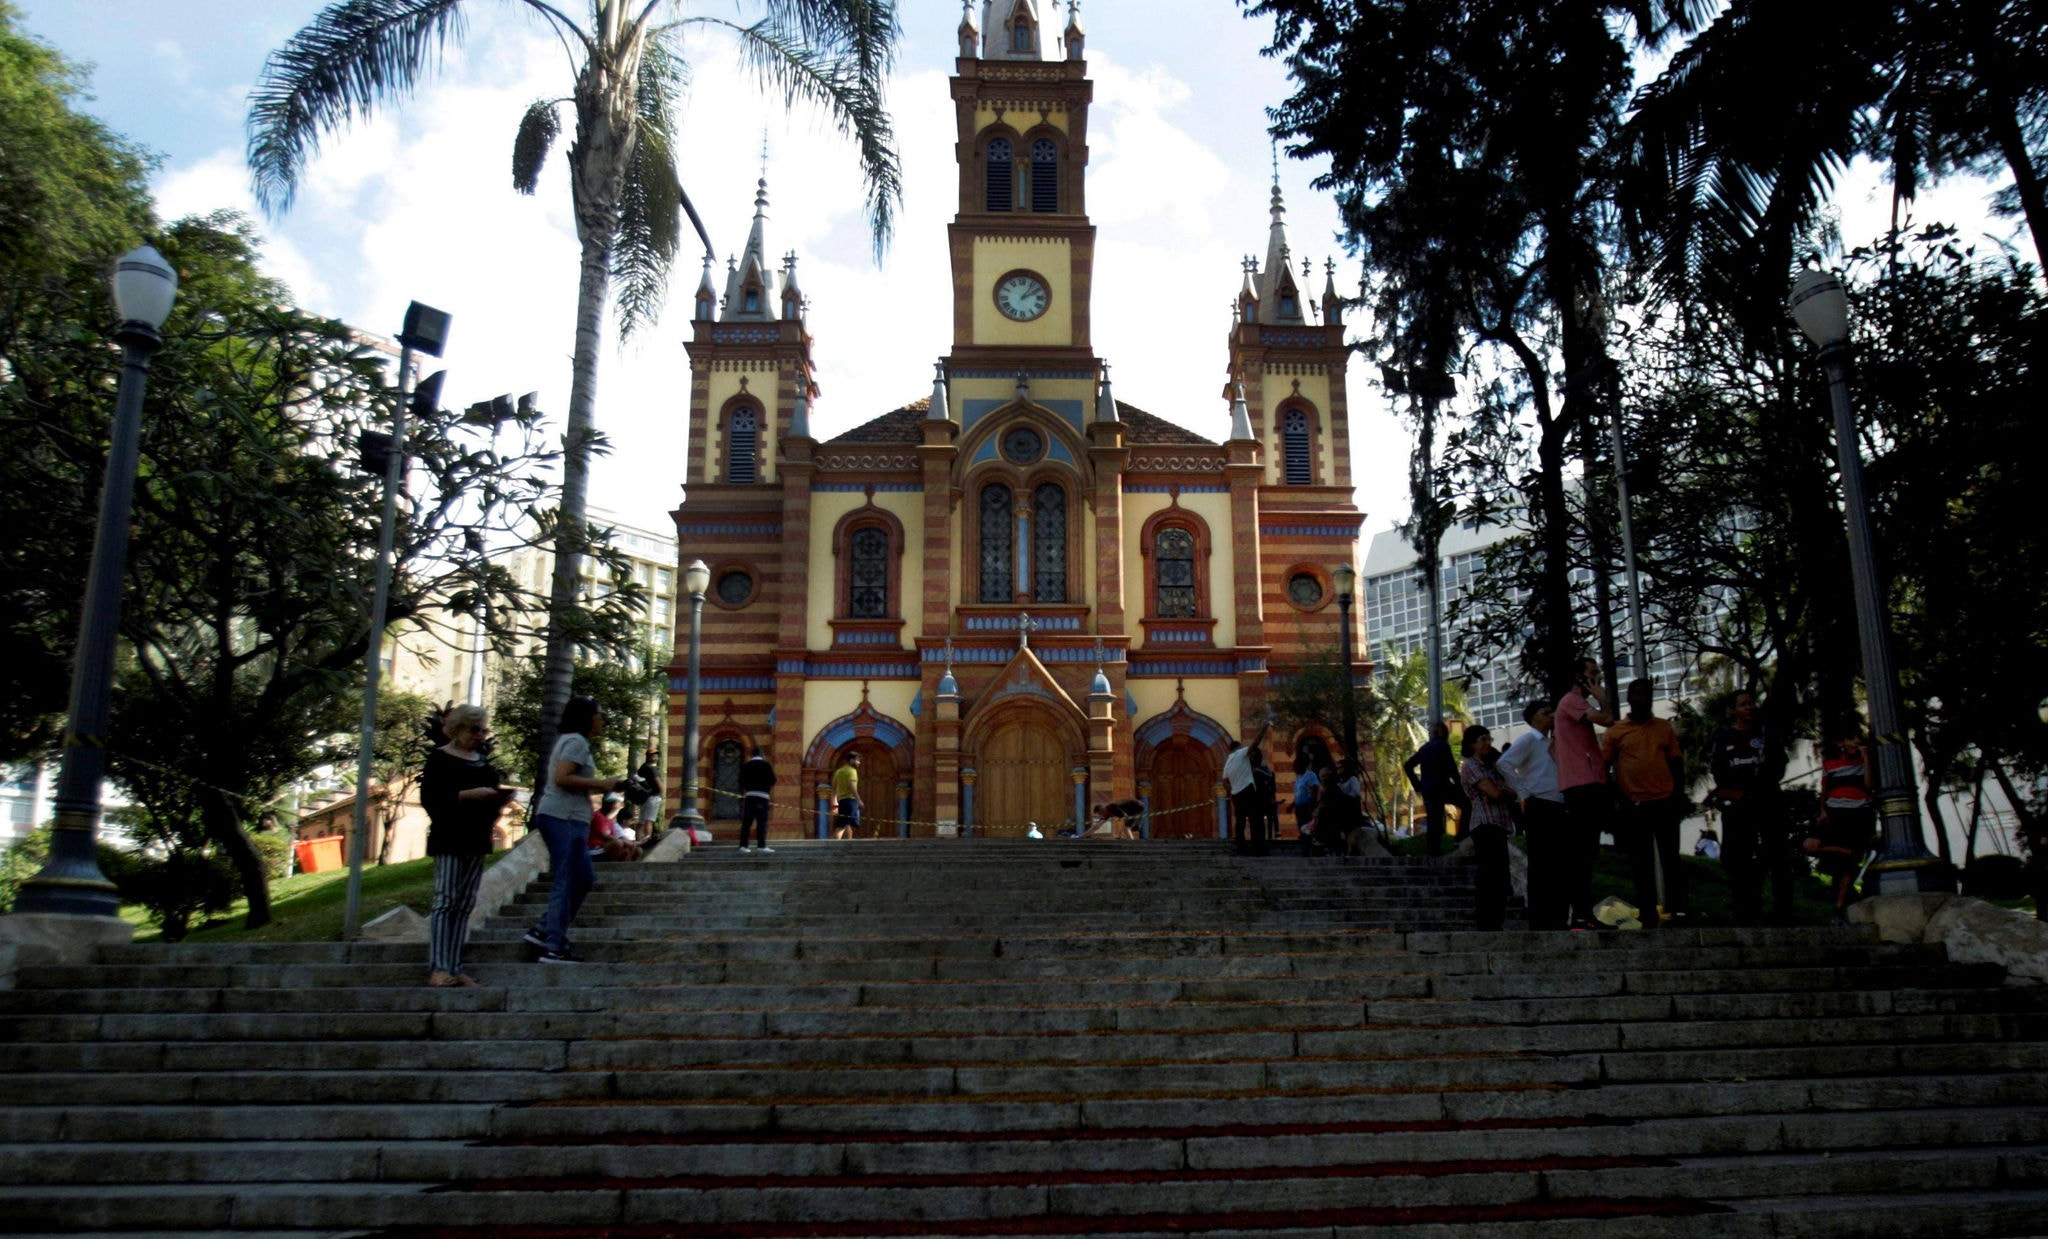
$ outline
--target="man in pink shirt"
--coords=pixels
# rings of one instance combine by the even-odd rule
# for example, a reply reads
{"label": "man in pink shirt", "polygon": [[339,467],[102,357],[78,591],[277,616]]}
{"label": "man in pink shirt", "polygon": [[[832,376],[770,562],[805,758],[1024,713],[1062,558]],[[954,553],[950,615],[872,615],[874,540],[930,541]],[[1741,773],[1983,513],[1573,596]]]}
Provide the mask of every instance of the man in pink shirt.
{"label": "man in pink shirt", "polygon": [[1565,800],[1568,824],[1563,859],[1563,878],[1570,909],[1571,928],[1593,928],[1592,876],[1602,832],[1610,830],[1614,801],[1607,779],[1607,764],[1594,726],[1608,726],[1615,720],[1607,708],[1607,691],[1601,686],[1599,665],[1592,659],[1581,659],[1578,681],[1558,702],[1550,742],[1560,790]]}

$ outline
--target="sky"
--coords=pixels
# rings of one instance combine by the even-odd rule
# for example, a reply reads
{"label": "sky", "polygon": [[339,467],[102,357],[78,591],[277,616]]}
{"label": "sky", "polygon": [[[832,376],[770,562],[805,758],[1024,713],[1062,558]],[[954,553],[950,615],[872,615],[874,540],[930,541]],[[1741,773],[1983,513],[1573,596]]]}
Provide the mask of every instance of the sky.
{"label": "sky", "polygon": [[[572,70],[562,46],[518,3],[473,0],[467,33],[411,98],[392,102],[321,146],[289,211],[266,219],[255,208],[243,159],[246,98],[266,55],[322,7],[313,0],[16,0],[25,29],[93,68],[91,112],[162,157],[153,185],[165,218],[230,208],[260,219],[267,266],[306,308],[390,335],[415,298],[453,314],[445,404],[537,390],[544,410],[566,409],[578,254],[559,145],[532,198],[510,187],[513,131],[529,102],[566,93]],[[1220,441],[1227,434],[1225,343],[1243,255],[1264,253],[1273,168],[1265,111],[1289,93],[1283,66],[1259,54],[1271,31],[1226,0],[1091,0],[1083,6],[1093,97],[1088,204],[1098,232],[1092,314],[1096,352],[1114,365],[1118,398]],[[901,0],[903,38],[889,96],[906,188],[895,237],[879,265],[873,258],[853,149],[814,112],[786,110],[739,70],[731,42],[706,34],[684,44],[692,73],[678,149],[681,175],[722,261],[745,241],[767,140],[768,247],[797,253],[820,388],[812,427],[824,439],[927,393],[933,360],[948,349],[951,319],[945,229],[957,206],[951,76],[959,9],[947,0]],[[659,531],[680,497],[686,446],[688,305],[699,271],[686,243],[667,316],[626,342],[609,330],[599,378],[598,426],[613,450],[593,467],[592,504]],[[1349,369],[1354,475],[1368,536],[1406,517],[1407,435],[1361,359]],[[1309,186],[1322,167],[1282,157],[1278,164],[1293,252],[1316,263],[1338,258],[1340,292],[1355,292],[1357,267],[1344,259],[1333,201]],[[1870,168],[1848,177],[1837,197],[1851,241],[1881,231],[1890,204]],[[1957,182],[1921,199],[1919,217],[1982,220],[1983,186]],[[738,14],[730,0],[705,0],[695,11]]]}

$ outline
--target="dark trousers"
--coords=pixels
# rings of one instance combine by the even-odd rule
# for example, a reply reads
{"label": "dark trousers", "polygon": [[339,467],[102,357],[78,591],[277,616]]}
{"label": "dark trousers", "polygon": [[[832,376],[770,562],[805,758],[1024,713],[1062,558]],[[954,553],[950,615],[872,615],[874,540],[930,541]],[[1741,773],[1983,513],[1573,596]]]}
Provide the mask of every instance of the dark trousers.
{"label": "dark trousers", "polygon": [[1742,925],[1756,925],[1762,921],[1762,888],[1767,877],[1771,885],[1774,920],[1790,922],[1793,903],[1793,873],[1792,860],[1781,814],[1769,800],[1748,798],[1722,803],[1722,863],[1730,884],[1735,919]]}
{"label": "dark trousers", "polygon": [[1448,799],[1440,794],[1434,795],[1425,792],[1423,796],[1425,811],[1426,843],[1427,854],[1433,856],[1442,855],[1446,836],[1446,815]]}
{"label": "dark trousers", "polygon": [[1264,855],[1269,850],[1272,804],[1270,795],[1262,795],[1256,781],[1251,786],[1232,796],[1235,844],[1238,850]]}
{"label": "dark trousers", "polygon": [[1567,819],[1560,877],[1571,920],[1575,923],[1593,921],[1593,873],[1597,862],[1601,834],[1613,829],[1613,801],[1610,786],[1600,782],[1564,789]]}
{"label": "dark trousers", "polygon": [[771,802],[766,798],[744,795],[741,799],[740,828],[740,847],[749,846],[749,825],[754,827],[758,846],[767,847],[767,828]]}
{"label": "dark trousers", "polygon": [[1528,868],[1528,914],[1530,929],[1557,930],[1567,927],[1570,910],[1566,879],[1569,868],[1567,852],[1571,830],[1567,808],[1563,803],[1532,798],[1523,805],[1523,825],[1527,848]]}
{"label": "dark trousers", "polygon": [[1664,882],[1663,908],[1674,914],[1689,912],[1685,871],[1679,851],[1679,829],[1685,803],[1674,797],[1629,804],[1626,812],[1625,823],[1637,904],[1645,924],[1653,924],[1657,900],[1657,871],[1661,864]]}
{"label": "dark trousers", "polygon": [[1502,928],[1511,888],[1508,851],[1509,831],[1501,826],[1481,826],[1472,831],[1475,865],[1475,923],[1480,931],[1494,931]]}
{"label": "dark trousers", "polygon": [[540,927],[551,951],[561,952],[569,950],[568,929],[594,882],[594,872],[588,850],[589,822],[575,822],[540,813],[533,820],[547,844],[550,858],[551,881],[548,902]]}

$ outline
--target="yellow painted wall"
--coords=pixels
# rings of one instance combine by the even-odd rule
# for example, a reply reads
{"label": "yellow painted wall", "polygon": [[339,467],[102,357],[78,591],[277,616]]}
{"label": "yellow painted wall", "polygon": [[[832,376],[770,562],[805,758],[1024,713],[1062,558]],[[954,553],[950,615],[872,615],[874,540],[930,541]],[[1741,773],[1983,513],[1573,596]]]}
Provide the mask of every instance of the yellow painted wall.
{"label": "yellow painted wall", "polygon": [[993,104],[984,103],[977,106],[975,125],[978,132],[996,124],[1001,123],[1022,134],[1044,123],[1064,134],[1071,133],[1068,113],[1063,109],[1050,110],[1042,121],[1036,109],[1005,108],[1000,118]]}
{"label": "yellow painted wall", "polygon": [[1265,453],[1265,479],[1270,486],[1284,483],[1284,461],[1280,443],[1277,413],[1280,403],[1294,396],[1294,382],[1300,382],[1300,398],[1313,405],[1317,413],[1318,425],[1313,445],[1313,474],[1324,485],[1335,484],[1336,474],[1331,427],[1331,385],[1328,375],[1278,373],[1268,370],[1262,374],[1264,405],[1267,411],[1269,444]]}
{"label": "yellow painted wall", "polygon": [[740,378],[747,378],[747,393],[761,404],[765,421],[759,432],[758,445],[761,481],[775,480],[776,436],[773,431],[778,412],[776,397],[780,375],[775,367],[764,363],[760,368],[746,370],[714,369],[710,375],[707,417],[708,450],[705,459],[704,482],[720,482],[717,470],[724,446],[724,427],[719,415],[726,402],[740,392]]}
{"label": "yellow painted wall", "polygon": [[[1208,615],[1215,617],[1214,640],[1219,647],[1231,647],[1236,643],[1234,581],[1237,533],[1232,529],[1229,494],[1182,494],[1179,506],[1201,518],[1209,528],[1211,552],[1208,568],[1210,592]],[[1144,563],[1142,552],[1143,526],[1153,515],[1172,506],[1170,496],[1150,494],[1124,496],[1124,572],[1126,610],[1135,636],[1146,609]]]}
{"label": "yellow painted wall", "polygon": [[[973,243],[973,289],[971,295],[974,343],[984,345],[1067,345],[1072,339],[1073,304],[1069,245],[1064,238],[976,238]],[[1003,315],[994,304],[993,291],[998,279],[1019,268],[1029,269],[1044,279],[1050,291],[1050,307],[1037,319],[1027,323],[1016,322]]]}
{"label": "yellow painted wall", "polygon": [[[811,498],[811,542],[808,561],[808,587],[806,595],[806,644],[811,649],[830,649],[833,639],[830,625],[836,600],[836,564],[833,552],[833,533],[841,518],[869,503],[865,494],[840,492],[813,492]],[[900,567],[900,595],[895,601],[895,612],[906,621],[898,648],[909,648],[922,616],[922,496],[914,493],[886,492],[874,495],[874,505],[892,513],[904,525],[905,545]]]}

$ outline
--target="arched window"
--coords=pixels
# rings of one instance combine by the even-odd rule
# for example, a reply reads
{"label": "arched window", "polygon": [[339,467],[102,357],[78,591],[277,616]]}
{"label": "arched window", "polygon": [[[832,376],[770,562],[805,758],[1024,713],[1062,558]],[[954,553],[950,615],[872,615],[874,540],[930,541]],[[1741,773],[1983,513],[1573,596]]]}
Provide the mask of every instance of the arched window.
{"label": "arched window", "polygon": [[882,528],[868,527],[857,530],[849,540],[849,600],[848,613],[850,618],[886,618],[889,614],[889,536]]}
{"label": "arched window", "polygon": [[1282,422],[1283,480],[1287,485],[1310,485],[1313,481],[1310,422],[1307,412],[1299,409],[1291,409],[1284,414]]}
{"label": "arched window", "polygon": [[1194,618],[1197,614],[1195,564],[1195,538],[1189,530],[1179,527],[1167,527],[1160,530],[1155,538],[1154,565],[1156,587],[1155,614],[1162,618]]}
{"label": "arched window", "polygon": [[1013,209],[1014,156],[1011,144],[1007,139],[995,138],[988,143],[986,151],[986,209],[991,212],[1007,212]]}
{"label": "arched window", "polygon": [[1029,19],[1020,12],[1017,16],[1011,28],[1011,52],[1016,53],[1029,52],[1034,50],[1034,32]]}
{"label": "arched window", "polygon": [[1067,525],[1066,492],[1054,482],[1038,485],[1033,494],[1033,597],[1038,603],[1067,601]]}
{"label": "arched window", "polygon": [[980,506],[980,581],[979,600],[985,603],[1008,603],[1013,601],[1014,534],[1012,520],[1012,494],[1008,484],[999,482],[983,487]]}
{"label": "arched window", "polygon": [[725,739],[716,744],[713,751],[712,797],[709,817],[714,820],[737,820],[740,815],[740,798],[739,773],[743,758],[742,747],[737,740]]}
{"label": "arched window", "polygon": [[758,480],[758,448],[759,426],[757,414],[752,408],[743,408],[733,410],[728,421],[727,446],[727,482],[751,485]]}
{"label": "arched window", "polygon": [[1031,149],[1031,210],[1042,214],[1057,212],[1059,208],[1058,179],[1058,148],[1050,139],[1041,138],[1033,142]]}

